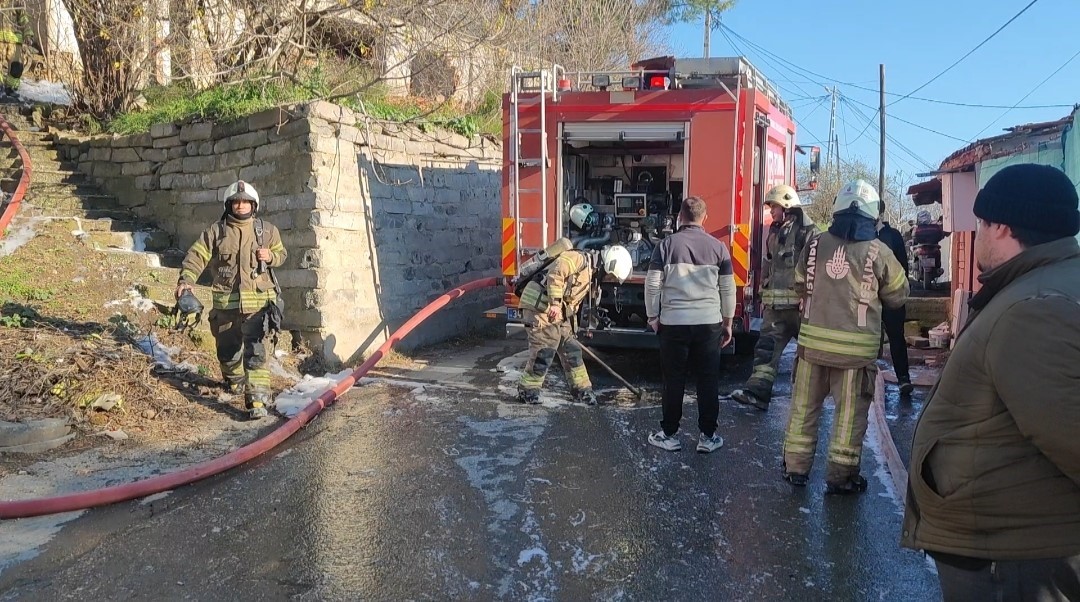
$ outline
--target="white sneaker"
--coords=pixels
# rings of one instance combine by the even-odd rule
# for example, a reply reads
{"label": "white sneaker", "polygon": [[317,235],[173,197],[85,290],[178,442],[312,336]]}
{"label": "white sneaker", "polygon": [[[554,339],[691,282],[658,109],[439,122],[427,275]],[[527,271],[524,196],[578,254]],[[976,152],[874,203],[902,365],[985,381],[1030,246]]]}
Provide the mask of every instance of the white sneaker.
{"label": "white sneaker", "polygon": [[709,453],[715,451],[723,446],[723,441],[722,437],[714,433],[713,437],[707,437],[701,432],[696,449],[697,453]]}
{"label": "white sneaker", "polygon": [[648,437],[649,444],[668,451],[681,451],[682,447],[681,443],[676,437],[667,435],[661,430],[650,434]]}

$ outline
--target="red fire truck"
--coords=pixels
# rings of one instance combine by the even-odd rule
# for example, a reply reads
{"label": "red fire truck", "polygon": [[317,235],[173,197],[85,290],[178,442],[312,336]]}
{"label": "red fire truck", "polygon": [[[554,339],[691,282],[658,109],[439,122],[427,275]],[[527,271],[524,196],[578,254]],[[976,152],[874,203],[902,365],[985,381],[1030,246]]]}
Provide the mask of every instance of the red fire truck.
{"label": "red fire truck", "polygon": [[[645,324],[644,277],[655,244],[674,230],[682,199],[692,195],[704,198],[709,209],[705,229],[727,244],[732,253],[739,304],[735,320],[738,348],[750,350],[760,311],[753,302],[768,211],[761,204],[771,186],[794,183],[796,144],[791,110],[768,81],[744,58],[679,59],[663,57],[638,62],[627,72],[568,73],[558,66],[540,71],[512,70],[511,89],[503,101],[504,154],[502,192],[502,271],[508,282],[505,304],[508,337],[522,332],[521,314],[510,282],[528,259],[562,237],[570,238],[576,248],[597,248],[616,243],[624,245],[634,258],[635,271],[625,283],[603,282],[597,307],[584,308],[590,317],[580,322],[592,344],[621,347],[655,347],[658,341]],[[587,202],[597,215],[586,230],[574,227],[569,218],[570,207]],[[811,149],[811,169],[817,171],[817,148]]]}

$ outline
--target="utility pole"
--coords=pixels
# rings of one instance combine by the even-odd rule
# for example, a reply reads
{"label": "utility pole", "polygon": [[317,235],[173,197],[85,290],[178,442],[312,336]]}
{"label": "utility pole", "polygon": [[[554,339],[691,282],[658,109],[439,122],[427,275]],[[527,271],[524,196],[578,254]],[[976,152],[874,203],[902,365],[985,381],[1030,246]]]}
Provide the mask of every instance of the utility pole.
{"label": "utility pole", "polygon": [[[835,152],[838,158],[839,149],[838,146],[834,148],[834,141],[837,136],[835,126],[835,122],[837,98],[837,91],[835,86],[831,88],[826,88],[830,93],[832,98],[831,102],[830,119],[829,134],[826,160],[825,163],[827,169],[832,163],[833,153]],[[836,164],[839,165],[839,160]]]}
{"label": "utility pole", "polygon": [[837,173],[839,176],[841,169],[840,146],[839,147],[838,133],[835,138],[836,158],[836,167]]}
{"label": "utility pole", "polygon": [[880,126],[880,147],[879,170],[879,195],[883,201],[885,197],[886,144],[885,81],[885,69],[884,64],[879,64],[880,86],[880,97],[879,104]]}
{"label": "utility pole", "polygon": [[710,58],[710,44],[712,16],[710,11],[706,8],[705,12],[704,27],[704,33],[703,40],[704,38],[703,58],[707,59]]}

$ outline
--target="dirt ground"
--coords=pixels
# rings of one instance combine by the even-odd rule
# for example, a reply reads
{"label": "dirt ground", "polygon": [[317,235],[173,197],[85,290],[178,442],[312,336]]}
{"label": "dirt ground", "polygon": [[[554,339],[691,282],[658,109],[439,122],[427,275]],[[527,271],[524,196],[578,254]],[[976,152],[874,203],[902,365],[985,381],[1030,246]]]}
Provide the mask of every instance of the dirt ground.
{"label": "dirt ground", "polygon": [[[15,422],[44,418],[68,417],[77,434],[75,439],[50,455],[70,453],[101,445],[138,445],[144,443],[183,443],[223,421],[244,421],[242,398],[226,396],[220,386],[220,371],[213,350],[213,341],[205,323],[190,333],[172,329],[172,291],[179,270],[151,266],[147,255],[109,247],[108,222],[66,219],[39,221],[24,218],[20,225],[34,228],[36,236],[0,260],[0,420]],[[305,355],[289,349],[287,335],[274,359],[273,386],[276,392],[289,387]],[[29,456],[0,456],[0,473],[24,465]],[[148,353],[168,349],[172,366],[162,367]],[[103,433],[120,431],[129,438],[116,441]]]}

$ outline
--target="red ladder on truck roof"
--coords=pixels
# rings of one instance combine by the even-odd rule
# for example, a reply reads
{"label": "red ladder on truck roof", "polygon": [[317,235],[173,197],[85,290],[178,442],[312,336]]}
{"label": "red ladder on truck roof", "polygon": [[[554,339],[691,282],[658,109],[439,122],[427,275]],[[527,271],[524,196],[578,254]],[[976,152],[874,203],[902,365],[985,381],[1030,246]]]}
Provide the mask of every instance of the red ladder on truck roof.
{"label": "red ladder on truck roof", "polygon": [[[558,77],[565,71],[556,64],[551,70],[526,71],[514,65],[511,70],[512,76],[510,102],[509,188],[511,216],[514,226],[515,274],[519,271],[522,253],[534,254],[551,243],[552,219],[557,225],[558,217],[548,215],[548,170],[552,168],[547,127],[549,96],[551,104],[558,101]],[[526,228],[539,233],[540,247],[522,247],[522,232]]]}

